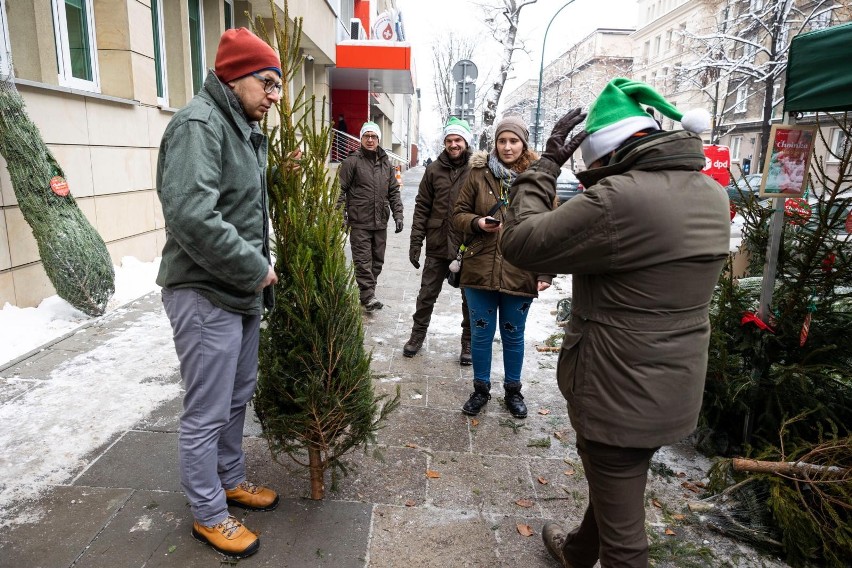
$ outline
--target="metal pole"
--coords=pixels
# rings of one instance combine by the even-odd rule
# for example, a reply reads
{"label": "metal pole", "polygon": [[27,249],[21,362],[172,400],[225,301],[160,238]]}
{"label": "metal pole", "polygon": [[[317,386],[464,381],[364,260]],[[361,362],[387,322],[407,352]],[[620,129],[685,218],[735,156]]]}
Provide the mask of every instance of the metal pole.
{"label": "metal pole", "polygon": [[559,13],[565,8],[574,2],[576,0],[570,0],[556,11],[547,26],[544,36],[542,47],[539,78],[538,85],[537,101],[535,117],[534,138],[534,148],[539,149],[540,136],[539,134],[540,122],[541,100],[544,60],[544,52],[547,36],[551,25]]}

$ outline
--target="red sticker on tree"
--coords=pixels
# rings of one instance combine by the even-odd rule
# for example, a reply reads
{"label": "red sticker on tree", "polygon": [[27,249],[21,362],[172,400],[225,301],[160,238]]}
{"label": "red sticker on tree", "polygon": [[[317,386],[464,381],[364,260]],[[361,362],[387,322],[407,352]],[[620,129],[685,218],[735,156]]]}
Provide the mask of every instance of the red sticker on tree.
{"label": "red sticker on tree", "polygon": [[54,176],[50,181],[50,187],[53,192],[60,197],[64,197],[68,195],[70,190],[67,182],[64,177],[58,176]]}
{"label": "red sticker on tree", "polygon": [[797,198],[785,199],[785,215],[789,218],[791,223],[798,225],[803,225],[811,218],[811,208],[805,199]]}
{"label": "red sticker on tree", "polygon": [[847,233],[852,233],[852,211],[850,211],[850,212],[846,219],[845,224],[845,229]]}

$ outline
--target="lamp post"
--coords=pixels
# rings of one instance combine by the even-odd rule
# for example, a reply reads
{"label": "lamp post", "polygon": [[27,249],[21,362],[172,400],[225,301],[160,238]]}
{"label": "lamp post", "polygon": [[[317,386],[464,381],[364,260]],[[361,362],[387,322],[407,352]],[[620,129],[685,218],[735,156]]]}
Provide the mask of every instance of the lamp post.
{"label": "lamp post", "polygon": [[537,101],[535,117],[534,138],[534,148],[539,149],[541,100],[543,76],[544,58],[544,50],[546,43],[548,33],[551,25],[559,13],[565,8],[574,2],[576,0],[570,0],[565,4],[559,8],[548,23],[544,36],[542,47],[539,78],[538,85]]}

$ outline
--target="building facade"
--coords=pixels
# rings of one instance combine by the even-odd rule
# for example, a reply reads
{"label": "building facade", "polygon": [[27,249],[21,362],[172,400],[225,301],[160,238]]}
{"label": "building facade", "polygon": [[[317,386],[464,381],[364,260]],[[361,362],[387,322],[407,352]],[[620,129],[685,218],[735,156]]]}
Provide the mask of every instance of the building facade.
{"label": "building facade", "polygon": [[[259,16],[271,30],[272,9],[283,19],[284,1],[195,0],[0,0],[0,77],[13,71],[15,85],[26,103],[26,111],[66,173],[70,190],[83,213],[103,238],[115,265],[128,255],[147,262],[159,256],[165,239],[164,221],[154,186],[159,139],[173,114],[195,95],[214,61],[219,39],[225,29],[250,25]],[[303,17],[301,44],[304,60],[300,73],[288,84],[289,91],[324,101],[327,120],[347,104],[332,84],[341,46],[350,40],[353,17],[368,27],[393,6],[392,0],[289,0],[289,18]],[[0,305],[35,306],[55,292],[41,265],[36,242],[19,209],[4,160],[0,156]],[[414,96],[412,58],[409,51],[390,63],[398,72],[394,79],[404,86],[386,83],[377,97],[364,84],[359,99],[351,103],[353,128],[359,118],[375,118],[383,127],[383,144],[408,157],[416,138],[418,102]],[[366,68],[367,80],[374,70]]]}

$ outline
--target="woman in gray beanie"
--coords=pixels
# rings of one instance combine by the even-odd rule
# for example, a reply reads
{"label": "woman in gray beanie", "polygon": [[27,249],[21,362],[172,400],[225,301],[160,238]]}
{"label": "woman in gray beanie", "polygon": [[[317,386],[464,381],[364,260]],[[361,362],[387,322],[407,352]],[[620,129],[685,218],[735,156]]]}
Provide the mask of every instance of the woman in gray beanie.
{"label": "woman in gray beanie", "polygon": [[460,283],[468,303],[471,326],[471,348],[474,376],[474,391],[461,410],[468,415],[477,415],[490,398],[492,350],[493,340],[499,324],[503,350],[505,405],[514,418],[525,418],[528,412],[521,393],[521,375],[524,353],[524,335],[525,323],[531,302],[543,290],[550,286],[552,275],[542,275],[519,269],[504,260],[501,248],[503,214],[508,204],[509,189],[515,178],[539,157],[528,148],[528,128],[519,117],[507,117],[498,123],[495,129],[495,149],[490,153],[480,151],[471,156],[469,177],[460,192],[454,209],[453,222],[457,231],[464,234],[465,249],[462,263]]}

